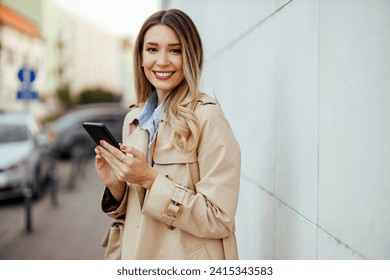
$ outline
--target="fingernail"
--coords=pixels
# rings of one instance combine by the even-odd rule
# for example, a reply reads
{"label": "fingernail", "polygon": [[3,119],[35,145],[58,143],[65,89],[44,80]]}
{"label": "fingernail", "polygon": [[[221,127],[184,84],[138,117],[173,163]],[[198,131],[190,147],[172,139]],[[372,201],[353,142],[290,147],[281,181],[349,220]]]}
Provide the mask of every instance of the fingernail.
{"label": "fingernail", "polygon": [[104,145],[104,140],[100,140],[100,145],[104,146],[102,145]]}
{"label": "fingernail", "polygon": [[121,146],[120,149],[122,150],[126,150],[127,147],[125,146]]}

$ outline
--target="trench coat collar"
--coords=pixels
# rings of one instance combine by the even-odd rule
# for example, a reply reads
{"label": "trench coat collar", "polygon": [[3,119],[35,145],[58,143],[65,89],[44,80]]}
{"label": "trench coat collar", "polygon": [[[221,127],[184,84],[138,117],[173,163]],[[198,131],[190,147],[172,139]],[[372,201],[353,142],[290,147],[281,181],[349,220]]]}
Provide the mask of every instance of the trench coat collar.
{"label": "trench coat collar", "polygon": [[[132,124],[135,120],[139,123],[139,117],[147,102],[140,104],[134,104],[128,107],[131,109],[135,110],[135,111],[128,120],[128,124]],[[201,93],[199,98],[197,102],[197,106],[209,104],[219,105],[218,101],[214,98],[204,93]],[[160,122],[165,122],[167,118],[165,111],[163,111],[160,118]]]}

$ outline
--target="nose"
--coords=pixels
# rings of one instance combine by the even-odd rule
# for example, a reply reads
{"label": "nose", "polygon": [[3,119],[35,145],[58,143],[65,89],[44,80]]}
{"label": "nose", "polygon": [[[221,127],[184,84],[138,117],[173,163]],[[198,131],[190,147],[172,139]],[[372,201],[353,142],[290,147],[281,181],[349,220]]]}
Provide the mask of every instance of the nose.
{"label": "nose", "polygon": [[158,66],[167,66],[169,63],[168,54],[167,54],[164,52],[160,52],[158,57],[156,63]]}

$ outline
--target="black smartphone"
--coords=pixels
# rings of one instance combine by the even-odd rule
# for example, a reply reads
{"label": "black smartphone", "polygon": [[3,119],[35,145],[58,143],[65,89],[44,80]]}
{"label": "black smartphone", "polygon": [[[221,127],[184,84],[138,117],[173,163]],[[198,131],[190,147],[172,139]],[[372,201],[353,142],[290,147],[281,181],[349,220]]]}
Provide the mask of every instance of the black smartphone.
{"label": "black smartphone", "polygon": [[117,148],[120,149],[119,143],[117,141],[113,136],[104,123],[87,122],[83,122],[83,126],[98,146],[101,139],[106,141]]}

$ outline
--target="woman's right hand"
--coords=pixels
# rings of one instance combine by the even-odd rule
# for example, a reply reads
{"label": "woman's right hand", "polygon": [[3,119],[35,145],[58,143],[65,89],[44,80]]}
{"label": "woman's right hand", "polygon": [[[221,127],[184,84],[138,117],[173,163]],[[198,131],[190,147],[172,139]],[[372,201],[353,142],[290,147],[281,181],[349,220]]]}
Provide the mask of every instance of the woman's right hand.
{"label": "woman's right hand", "polygon": [[101,146],[97,146],[95,149],[96,156],[95,157],[95,167],[98,175],[101,180],[105,186],[107,186],[110,190],[115,199],[119,202],[122,197],[124,192],[124,182],[119,179],[112,168],[108,163],[102,156]]}

